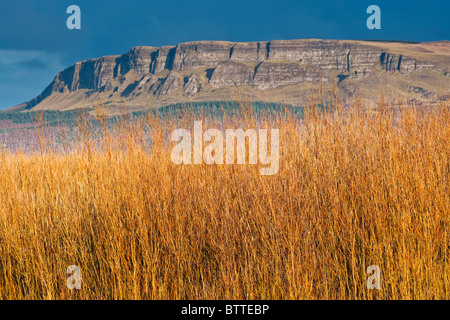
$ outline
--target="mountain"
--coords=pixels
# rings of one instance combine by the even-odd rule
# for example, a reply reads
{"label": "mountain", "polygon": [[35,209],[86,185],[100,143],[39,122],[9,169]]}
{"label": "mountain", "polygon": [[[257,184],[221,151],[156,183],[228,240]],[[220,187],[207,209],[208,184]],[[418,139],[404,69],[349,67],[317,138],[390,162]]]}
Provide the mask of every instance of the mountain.
{"label": "mountain", "polygon": [[180,102],[230,100],[234,98],[237,89],[254,100],[272,102],[287,102],[297,105],[309,99],[311,89],[319,88],[321,84],[331,88],[334,82],[341,95],[360,96],[375,101],[380,97],[381,90],[395,97],[406,97],[435,102],[440,94],[448,97],[450,85],[450,41],[422,43],[387,42],[308,39],[310,40],[284,40],[238,43],[219,41],[202,41],[182,43],[175,46],[151,47],[142,46],[134,47],[125,54],[98,58],[80,62],[58,73],[52,83],[37,97],[27,102],[9,109],[9,111],[44,110],[66,110],[92,106],[100,99],[111,112],[124,106],[130,110],[146,109]]}

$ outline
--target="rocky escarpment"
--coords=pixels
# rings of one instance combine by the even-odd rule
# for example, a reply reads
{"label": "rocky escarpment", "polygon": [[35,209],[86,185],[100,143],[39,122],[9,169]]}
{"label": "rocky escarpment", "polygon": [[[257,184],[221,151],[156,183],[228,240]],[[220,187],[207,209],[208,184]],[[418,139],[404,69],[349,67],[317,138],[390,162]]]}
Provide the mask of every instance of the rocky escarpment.
{"label": "rocky escarpment", "polygon": [[[276,41],[241,43],[206,41],[183,43],[175,46],[153,47],[135,47],[122,55],[103,57],[77,63],[58,74],[41,95],[26,104],[27,108],[51,106],[57,108],[57,102],[64,108],[80,103],[85,99],[101,92],[107,101],[116,101],[120,99],[130,101],[139,97],[146,97],[156,104],[170,96],[188,97],[192,98],[202,94],[213,93],[220,89],[237,86],[244,86],[254,90],[269,90],[306,83],[313,84],[330,81],[336,78],[337,82],[347,79],[357,80],[369,77],[376,71],[399,73],[419,72],[433,68],[434,64],[422,59],[392,53],[381,47],[359,42],[331,40],[280,40]],[[70,103],[66,103],[67,96],[71,96]]]}

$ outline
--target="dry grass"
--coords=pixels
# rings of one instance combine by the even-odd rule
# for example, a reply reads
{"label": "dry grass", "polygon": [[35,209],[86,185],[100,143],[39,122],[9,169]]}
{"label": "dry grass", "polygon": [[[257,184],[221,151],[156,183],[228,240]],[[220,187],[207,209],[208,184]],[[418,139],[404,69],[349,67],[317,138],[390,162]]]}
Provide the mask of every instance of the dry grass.
{"label": "dry grass", "polygon": [[[280,170],[275,176],[260,176],[257,165],[174,165],[169,158],[174,143],[167,142],[167,134],[175,128],[192,127],[195,115],[186,115],[177,120],[152,118],[133,124],[125,120],[114,129],[102,125],[102,150],[93,147],[98,143],[83,133],[85,143],[75,152],[54,153],[44,146],[41,154],[2,152],[0,159],[0,299],[425,299],[450,298],[449,226],[450,198],[450,114],[448,101],[433,109],[417,108],[411,105],[390,108],[381,102],[376,113],[367,113],[357,101],[348,110],[335,103],[335,111],[327,114],[311,111],[303,121],[287,114],[274,117],[256,117],[245,102],[241,115],[220,119],[203,119],[203,128],[250,128],[260,124],[264,127],[281,128]],[[69,265],[79,265],[82,272],[82,289],[71,291],[66,288],[66,270]],[[368,265],[378,265],[381,270],[381,289],[369,291],[366,287]],[[151,153],[144,142],[145,128],[150,128],[153,143]],[[79,129],[90,131],[85,122],[80,121]]]}

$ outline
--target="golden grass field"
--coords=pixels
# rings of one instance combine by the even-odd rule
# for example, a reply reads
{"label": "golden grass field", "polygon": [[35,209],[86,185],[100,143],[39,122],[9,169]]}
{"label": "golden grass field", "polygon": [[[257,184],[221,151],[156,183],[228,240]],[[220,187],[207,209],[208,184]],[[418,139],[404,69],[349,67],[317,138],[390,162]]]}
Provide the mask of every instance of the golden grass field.
{"label": "golden grass field", "polygon": [[[116,128],[103,127],[100,142],[89,136],[89,123],[80,119],[83,144],[75,151],[53,152],[50,141],[41,135],[42,151],[35,153],[2,151],[0,155],[0,299],[450,299],[450,186],[450,111],[448,101],[434,107],[417,107],[411,103],[392,106],[380,101],[377,110],[367,110],[356,100],[348,109],[334,102],[334,111],[326,113],[310,110],[304,119],[298,119],[288,112],[269,117],[254,114],[249,103],[243,103],[241,113],[224,119],[202,118],[204,127],[253,128],[257,126],[280,129],[280,170],[275,176],[260,176],[257,165],[174,165],[169,155],[174,144],[168,140],[173,129],[191,127],[196,114],[170,119],[149,118],[133,123],[124,121]],[[82,286],[81,290],[69,290],[66,286],[68,265],[77,265],[81,268]],[[366,268],[377,264],[381,270],[381,289],[368,290]],[[152,135],[152,153],[142,139],[145,129]],[[97,114],[101,124],[103,119],[101,109]]]}

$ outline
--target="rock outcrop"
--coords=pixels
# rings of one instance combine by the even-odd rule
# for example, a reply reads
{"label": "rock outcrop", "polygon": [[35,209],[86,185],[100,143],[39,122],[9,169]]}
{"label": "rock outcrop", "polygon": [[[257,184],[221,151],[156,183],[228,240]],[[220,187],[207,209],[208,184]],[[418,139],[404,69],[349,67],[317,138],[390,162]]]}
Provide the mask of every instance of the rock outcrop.
{"label": "rock outcrop", "polygon": [[201,89],[201,85],[200,78],[197,74],[193,73],[190,76],[185,78],[185,83],[183,87],[184,89],[184,94],[190,97],[193,96],[198,93]]}
{"label": "rock outcrop", "polygon": [[174,71],[171,71],[165,79],[163,79],[159,86],[154,93],[157,98],[159,98],[165,95],[167,95],[171,93],[177,89],[180,85],[180,78],[178,74]]}
{"label": "rock outcrop", "polygon": [[380,62],[382,67],[387,71],[412,72],[410,71],[421,71],[425,69],[429,69],[433,67],[432,63],[422,61],[418,61],[415,59],[409,57],[405,57],[400,55],[391,54],[384,52],[380,56]]}
{"label": "rock outcrop", "polygon": [[252,83],[253,78],[254,74],[254,70],[250,67],[243,63],[236,62],[232,61],[224,61],[218,63],[212,74],[211,78],[209,82],[213,87],[218,88],[227,86],[240,85],[247,85]]}
{"label": "rock outcrop", "polygon": [[322,74],[326,74],[318,68],[308,67],[299,63],[292,62],[288,63],[284,62],[274,62],[266,61],[258,65],[253,82],[256,88],[263,90],[266,89],[277,88],[292,85],[303,82],[318,83],[321,81],[328,81],[328,77],[322,76]]}
{"label": "rock outcrop", "polygon": [[403,73],[419,72],[434,68],[434,64],[425,60],[390,52],[382,47],[365,42],[326,40],[278,40],[276,41],[240,43],[205,41],[183,43],[176,46],[152,47],[136,46],[123,55],[103,57],[80,62],[60,72],[40,96],[27,103],[27,108],[32,108],[38,105],[43,108],[50,104],[55,107],[59,100],[75,92],[82,92],[72,100],[75,104],[96,93],[106,93],[109,100],[139,97],[147,95],[158,99],[169,96],[180,97],[191,97],[216,90],[233,86],[246,86],[255,90],[266,90],[309,83],[314,84],[329,81],[337,76],[340,82],[349,80],[356,81],[370,77],[377,70],[386,72]]}

